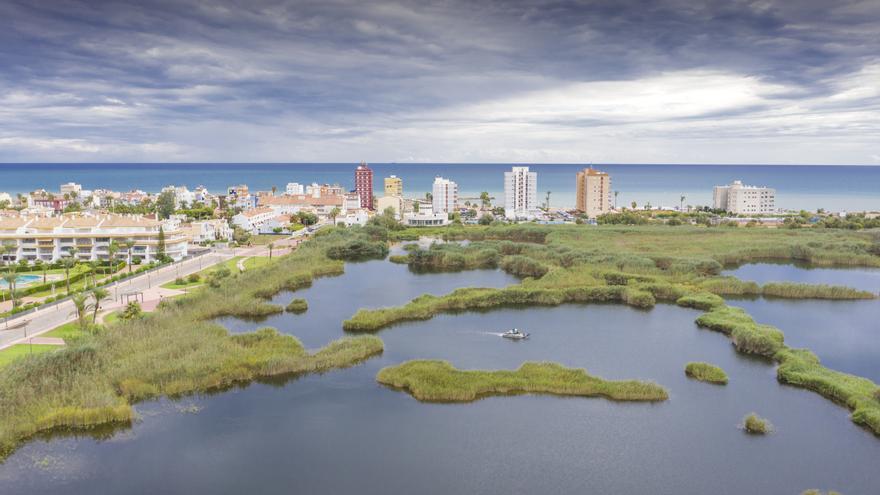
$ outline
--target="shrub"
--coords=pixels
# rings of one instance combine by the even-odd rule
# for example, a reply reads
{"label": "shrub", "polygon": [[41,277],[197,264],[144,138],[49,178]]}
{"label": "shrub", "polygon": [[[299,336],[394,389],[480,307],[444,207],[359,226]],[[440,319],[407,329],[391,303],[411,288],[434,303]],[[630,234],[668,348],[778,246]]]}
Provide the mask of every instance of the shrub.
{"label": "shrub", "polygon": [[186,283],[186,282],[183,278],[179,277],[177,277],[176,279],[175,277],[174,284],[177,285],[185,285]]}
{"label": "shrub", "polygon": [[195,283],[199,281],[200,281],[201,277],[198,273],[191,273],[187,278],[188,282],[191,283]]}
{"label": "shrub", "polygon": [[765,419],[758,416],[754,413],[750,413],[743,418],[743,428],[747,433],[761,435],[768,433],[772,430],[772,425]]}
{"label": "shrub", "polygon": [[[383,241],[369,241],[361,239],[354,239],[328,248],[326,255],[331,259],[350,261],[360,261],[372,259],[384,259],[388,254],[388,249],[387,244]],[[370,227],[379,228],[375,226]]]}
{"label": "shrub", "polygon": [[686,375],[692,378],[709,383],[726,385],[728,382],[728,377],[724,370],[719,367],[703,362],[691,362],[686,364],[685,371]]}
{"label": "shrub", "polygon": [[410,259],[411,258],[407,255],[393,255],[389,257],[389,261],[393,263],[402,264],[408,264]]}
{"label": "shrub", "polygon": [[721,297],[711,293],[703,292],[702,293],[690,294],[681,297],[675,302],[680,306],[694,308],[707,311],[724,305],[724,301]]}
{"label": "shrub", "polygon": [[287,312],[298,314],[307,311],[308,307],[307,301],[305,299],[297,298],[291,301],[285,308]]}
{"label": "shrub", "polygon": [[500,268],[506,272],[519,277],[526,277],[539,278],[544,276],[549,270],[548,266],[538,261],[526,256],[520,255],[511,255],[503,258],[500,264]]}

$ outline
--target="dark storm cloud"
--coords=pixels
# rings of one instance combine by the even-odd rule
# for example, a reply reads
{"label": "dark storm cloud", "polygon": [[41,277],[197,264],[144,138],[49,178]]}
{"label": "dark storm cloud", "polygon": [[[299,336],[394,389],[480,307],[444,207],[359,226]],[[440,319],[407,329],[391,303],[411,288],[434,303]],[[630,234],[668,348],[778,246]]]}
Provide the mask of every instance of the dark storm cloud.
{"label": "dark storm cloud", "polygon": [[[694,71],[735,74],[778,89],[734,108],[712,108],[669,118],[723,122],[774,108],[778,99],[791,106],[799,100],[845,112],[856,100],[861,110],[877,108],[877,95],[820,102],[814,100],[840,93],[842,82],[876,63],[880,47],[880,2],[809,1],[496,1],[390,2],[320,1],[20,1],[0,0],[0,159],[65,159],[53,149],[89,154],[96,159],[166,159],[198,157],[220,160],[233,139],[238,147],[252,146],[256,157],[276,159],[310,139],[340,145],[373,138],[376,151],[383,145],[405,148],[406,131],[419,135],[418,125],[442,126],[456,122],[543,124],[588,128],[619,123],[620,119],[601,115],[461,115],[489,101],[516,101],[517,97],[584,83],[649,79],[670,73]],[[876,125],[876,112],[857,119],[860,127]],[[653,113],[628,120],[630,124],[659,121]]]}

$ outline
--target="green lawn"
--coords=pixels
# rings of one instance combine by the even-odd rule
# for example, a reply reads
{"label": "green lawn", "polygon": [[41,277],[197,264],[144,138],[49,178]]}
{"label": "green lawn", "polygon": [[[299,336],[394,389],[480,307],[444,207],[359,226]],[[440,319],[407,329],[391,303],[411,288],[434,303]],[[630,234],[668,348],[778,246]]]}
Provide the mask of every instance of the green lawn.
{"label": "green lawn", "polygon": [[72,338],[79,336],[83,334],[79,328],[77,322],[73,321],[62,325],[51,330],[39,336],[44,337],[48,337],[61,338],[66,340]]}
{"label": "green lawn", "polygon": [[[226,266],[233,273],[238,273],[237,262],[243,258],[242,256],[236,256],[220,264],[214,265],[199,272],[197,272],[200,276],[200,280],[196,282],[187,282],[184,284],[176,284],[173,280],[160,286],[163,288],[177,290],[181,290],[185,288],[192,288],[203,285],[205,284],[205,280],[209,273],[221,266]],[[187,277],[181,277],[182,279],[187,280]]]}
{"label": "green lawn", "polygon": [[253,245],[266,245],[272,242],[276,242],[287,238],[290,235],[279,234],[277,235],[262,234],[258,235],[253,235],[249,238],[249,242]]}
{"label": "green lawn", "polygon": [[63,347],[59,346],[42,344],[36,344],[32,345],[28,344],[17,344],[2,350],[0,350],[0,368],[4,367],[16,359],[31,353],[35,354],[55,351]]}
{"label": "green lawn", "polygon": [[273,263],[277,260],[277,256],[274,256],[270,261],[270,258],[266,256],[255,256],[246,259],[243,263],[246,270],[254,269]]}

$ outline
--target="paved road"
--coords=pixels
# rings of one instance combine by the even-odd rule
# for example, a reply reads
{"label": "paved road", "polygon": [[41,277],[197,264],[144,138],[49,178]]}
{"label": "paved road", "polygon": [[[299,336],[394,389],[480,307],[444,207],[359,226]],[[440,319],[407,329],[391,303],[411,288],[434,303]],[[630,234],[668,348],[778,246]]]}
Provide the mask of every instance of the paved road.
{"label": "paved road", "polygon": [[[127,292],[134,291],[144,291],[171,281],[178,277],[183,277],[227,260],[236,255],[250,255],[259,248],[239,249],[234,250],[230,249],[213,251],[195,258],[175,263],[153,272],[141,275],[126,281],[116,283],[108,287],[112,298],[116,298]],[[40,334],[75,319],[74,315],[75,310],[72,302],[68,300],[63,303],[9,320],[8,327],[14,327],[21,322],[27,320],[27,325],[21,328],[8,329],[6,323],[0,324],[0,349],[4,348],[17,343],[25,342],[27,338]]]}

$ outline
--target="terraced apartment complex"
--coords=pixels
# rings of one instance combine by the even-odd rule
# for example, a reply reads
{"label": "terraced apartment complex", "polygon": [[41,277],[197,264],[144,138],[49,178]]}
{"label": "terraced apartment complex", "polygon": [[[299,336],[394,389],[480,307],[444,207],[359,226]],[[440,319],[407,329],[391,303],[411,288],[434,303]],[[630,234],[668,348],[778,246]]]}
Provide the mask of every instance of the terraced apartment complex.
{"label": "terraced apartment complex", "polygon": [[22,216],[0,217],[0,245],[5,246],[1,257],[6,262],[35,261],[53,262],[67,256],[74,248],[77,259],[82,261],[107,260],[110,256],[109,249],[111,241],[115,240],[119,247],[117,256],[128,258],[128,249],[126,243],[131,242],[131,259],[146,262],[154,261],[159,256],[160,229],[165,237],[165,254],[177,261],[187,255],[187,237],[177,221],[170,220],[160,221],[137,215],[63,215],[54,217]]}

